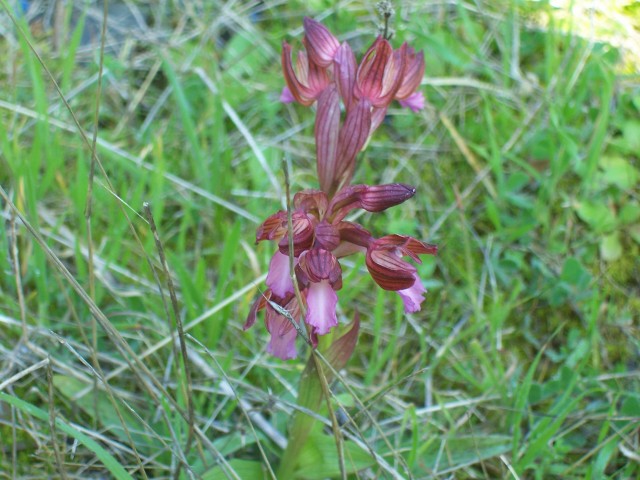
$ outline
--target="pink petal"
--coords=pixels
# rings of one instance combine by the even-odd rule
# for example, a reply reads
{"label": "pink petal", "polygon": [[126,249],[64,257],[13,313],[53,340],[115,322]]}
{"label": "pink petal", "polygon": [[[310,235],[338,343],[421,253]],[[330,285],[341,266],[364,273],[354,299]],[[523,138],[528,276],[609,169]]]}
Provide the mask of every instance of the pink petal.
{"label": "pink petal", "polygon": [[286,85],[282,90],[281,94],[279,98],[280,102],[287,104],[290,103],[295,102],[295,98],[291,92],[291,91]]}
{"label": "pink petal", "polygon": [[310,60],[320,66],[324,68],[328,67],[331,63],[339,47],[339,42],[329,31],[329,30],[320,23],[310,18],[304,17],[305,43]]}
{"label": "pink petal", "polygon": [[334,70],[339,93],[348,112],[352,106],[353,94],[353,89],[355,80],[357,65],[355,56],[348,43],[344,42],[339,48],[334,60]]}
{"label": "pink petal", "polygon": [[339,245],[340,241],[339,231],[337,226],[322,220],[315,228],[316,243],[322,248],[330,251],[334,249]]}
{"label": "pink petal", "polygon": [[[285,42],[283,42],[281,59],[284,77],[289,91],[295,99],[295,100],[303,105],[308,106],[314,102],[313,94],[306,84],[307,72],[302,69],[300,73],[303,78],[302,81],[297,76],[292,63],[291,56],[291,47]],[[305,64],[299,60],[297,64]]]}
{"label": "pink petal", "polygon": [[372,115],[371,129],[370,134],[372,134],[380,125],[384,120],[387,114],[388,106],[377,108],[374,107],[372,111]]}
{"label": "pink petal", "polygon": [[397,291],[404,303],[405,313],[414,313],[420,310],[420,306],[424,299],[425,289],[416,273],[414,274],[415,280],[414,284],[409,288]]}
{"label": "pink petal", "polygon": [[243,327],[245,331],[254,325],[257,317],[257,312],[265,308],[267,304],[267,300],[271,297],[271,293],[268,289],[264,294],[261,293],[252,306],[248,315],[245,323]]}
{"label": "pink petal", "polygon": [[317,283],[311,283],[307,291],[307,308],[306,323],[314,327],[314,331],[319,335],[324,335],[329,333],[330,329],[338,324],[336,313],[336,307],[338,299],[337,295],[327,280],[323,280]]}
{"label": "pink petal", "polygon": [[281,298],[285,297],[289,294],[294,293],[294,287],[290,277],[289,260],[288,256],[276,251],[270,262],[268,274],[266,280],[266,284],[275,295]]}
{"label": "pink petal", "polygon": [[365,261],[370,274],[376,283],[385,290],[390,290],[395,291],[409,289],[415,282],[415,267],[403,260],[395,249],[390,249],[385,246],[380,244],[380,238],[370,245],[367,251]]}
{"label": "pink petal", "polygon": [[368,245],[373,241],[373,237],[371,236],[370,232],[359,225],[351,222],[343,221],[338,224],[338,228],[340,237],[340,243],[338,247],[332,251],[335,257],[339,258],[351,255],[358,252],[366,253]]}
{"label": "pink petal", "polygon": [[327,250],[320,248],[316,248],[303,252],[300,256],[297,271],[304,274],[301,280],[302,286],[307,287],[310,283],[317,283],[325,280],[329,281],[330,285],[334,290],[338,290],[342,288],[341,266],[333,254]]}
{"label": "pink petal", "polygon": [[347,114],[345,120],[344,124],[340,130],[338,151],[339,173],[336,177],[341,181],[346,184],[351,180],[355,166],[355,158],[365,145],[369,137],[371,126],[371,103],[366,99],[362,97]]}
{"label": "pink petal", "polygon": [[287,233],[287,229],[286,225],[287,221],[286,211],[279,211],[278,212],[268,217],[258,228],[256,232],[256,243],[266,240],[278,240]]}
{"label": "pink petal", "polygon": [[269,343],[267,347],[267,352],[281,359],[286,360],[295,358],[297,354],[295,341],[296,339],[297,331],[289,319],[277,313],[273,310],[269,308],[267,311],[266,318],[267,329],[271,335]]}
{"label": "pink petal", "polygon": [[[424,55],[422,51],[416,54],[413,48],[409,47],[407,49],[407,62],[401,86],[396,93],[396,99],[403,100],[410,96],[419,86],[424,75],[425,66]],[[394,55],[399,57],[402,53],[398,50],[394,51]]]}
{"label": "pink petal", "polygon": [[340,122],[340,110],[339,95],[336,86],[330,86],[319,96],[318,101],[315,128],[315,132],[317,163],[318,174],[320,186],[323,191],[328,192],[335,180],[337,172],[337,153]]}
{"label": "pink petal", "polygon": [[382,94],[385,71],[388,67],[388,63],[393,55],[393,50],[388,41],[379,36],[365,54],[358,68],[356,75],[355,93],[358,98],[366,98],[376,106],[382,106],[375,103]]}
{"label": "pink petal", "polygon": [[420,110],[424,109],[425,101],[424,96],[422,92],[415,92],[405,99],[403,100],[399,100],[399,102],[402,107],[411,109],[413,112],[417,112]]}
{"label": "pink petal", "polygon": [[320,190],[314,189],[308,189],[297,192],[294,196],[293,201],[294,209],[314,216],[318,219],[324,218],[328,205],[328,199],[325,193]]}

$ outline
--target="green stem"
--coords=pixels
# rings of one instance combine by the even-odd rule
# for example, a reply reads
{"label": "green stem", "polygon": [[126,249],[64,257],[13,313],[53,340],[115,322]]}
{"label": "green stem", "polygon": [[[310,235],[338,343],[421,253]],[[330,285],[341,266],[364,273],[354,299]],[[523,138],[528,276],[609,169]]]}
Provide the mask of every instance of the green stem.
{"label": "green stem", "polygon": [[278,480],[289,480],[295,478],[294,474],[298,464],[299,456],[307,440],[316,420],[303,412],[296,410],[294,413],[287,445],[282,457],[277,474]]}

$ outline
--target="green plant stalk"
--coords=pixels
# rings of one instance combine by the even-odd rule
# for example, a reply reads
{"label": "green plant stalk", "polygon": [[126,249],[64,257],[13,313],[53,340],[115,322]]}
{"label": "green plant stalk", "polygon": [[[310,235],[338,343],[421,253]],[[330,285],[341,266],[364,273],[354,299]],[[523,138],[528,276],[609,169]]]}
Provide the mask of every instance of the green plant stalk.
{"label": "green plant stalk", "polygon": [[[353,353],[357,340],[359,328],[359,320],[357,314],[353,323],[349,326],[349,330],[336,340],[335,335],[331,334],[320,338],[318,348],[323,358],[316,352],[312,352],[301,375],[297,404],[305,410],[295,410],[289,431],[288,443],[283,453],[277,474],[279,480],[293,479],[298,465],[298,459],[305,446],[316,419],[306,413],[306,411],[318,412],[324,399],[330,401],[325,391],[334,376],[334,372],[343,368]],[[336,425],[334,425],[334,432],[337,436],[340,432],[335,432]],[[327,362],[332,368],[323,364]]]}
{"label": "green plant stalk", "polygon": [[[293,415],[293,419],[291,424],[287,446],[284,451],[277,474],[277,478],[284,480],[293,479],[298,459],[305,445],[312,428],[317,420],[301,410],[296,410]],[[321,405],[323,394],[319,376],[312,354],[309,359],[300,379],[300,385],[298,399],[298,405],[314,412],[318,410]]]}

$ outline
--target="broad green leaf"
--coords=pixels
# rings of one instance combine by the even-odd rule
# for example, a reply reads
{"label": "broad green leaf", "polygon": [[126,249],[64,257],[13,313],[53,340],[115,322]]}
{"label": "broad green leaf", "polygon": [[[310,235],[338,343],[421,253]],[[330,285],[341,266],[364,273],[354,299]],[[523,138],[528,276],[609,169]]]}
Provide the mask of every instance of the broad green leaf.
{"label": "broad green leaf", "polygon": [[202,480],[214,480],[230,478],[236,478],[230,475],[229,471],[234,472],[237,477],[241,479],[264,480],[271,478],[266,467],[259,462],[239,459],[233,459],[228,462],[228,467],[217,466],[203,473],[201,477]]}
{"label": "broad green leaf", "polygon": [[[301,467],[296,472],[296,477],[312,480],[320,480],[329,477],[339,477],[340,473],[338,455],[335,440],[333,436],[325,435],[318,429],[315,428],[299,457]],[[375,460],[369,452],[364,451],[356,445],[347,441],[344,445],[345,468],[348,473],[354,473],[360,470],[371,467],[375,464]]]}
{"label": "broad green leaf", "polygon": [[[432,443],[426,453],[422,454],[421,464],[426,466],[430,471],[436,468],[440,474],[461,469],[508,452],[511,446],[511,437],[506,435],[479,434],[471,436],[467,435],[441,439]],[[443,448],[448,454],[442,454]]]}

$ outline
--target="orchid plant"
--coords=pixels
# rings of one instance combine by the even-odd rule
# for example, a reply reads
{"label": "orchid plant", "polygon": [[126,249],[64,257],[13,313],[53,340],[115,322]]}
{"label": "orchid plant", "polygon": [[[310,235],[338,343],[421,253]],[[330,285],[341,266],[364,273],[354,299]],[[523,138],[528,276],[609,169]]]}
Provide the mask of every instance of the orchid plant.
{"label": "orchid plant", "polygon": [[[280,98],[284,103],[295,102],[308,107],[316,104],[315,141],[319,189],[300,191],[294,196],[290,220],[287,211],[279,211],[267,218],[257,229],[256,242],[271,240],[278,245],[270,263],[266,282],[268,289],[255,301],[244,326],[245,330],[253,325],[260,310],[265,310],[266,327],[271,337],[266,351],[284,360],[297,357],[296,340],[299,328],[291,322],[304,322],[310,345],[316,347],[320,336],[327,335],[338,323],[336,307],[342,282],[341,258],[360,252],[365,253],[368,272],[381,288],[397,292],[403,300],[406,313],[419,311],[426,291],[413,265],[402,258],[407,257],[420,264],[420,254],[436,254],[437,247],[408,236],[388,235],[377,238],[359,224],[345,219],[355,208],[377,213],[412,198],[416,191],[414,187],[400,183],[377,185],[351,184],[356,164],[356,157],[382,122],[393,100],[416,112],[424,107],[424,95],[417,90],[423,77],[425,65],[423,52],[418,52],[404,43],[395,51],[385,37],[379,35],[358,63],[349,43],[341,42],[322,24],[310,18],[304,18],[304,48],[293,61],[291,45],[284,41],[282,51],[282,64],[286,84]],[[290,254],[295,266],[295,286],[290,275]]]}
{"label": "orchid plant", "polygon": [[[328,383],[346,363],[355,348],[359,326],[358,314],[346,333],[336,339],[332,332],[338,325],[336,310],[339,292],[343,286],[341,258],[360,252],[365,254],[367,267],[374,281],[385,290],[396,291],[403,300],[405,312],[412,313],[420,310],[426,292],[415,267],[403,257],[420,263],[420,254],[436,254],[437,247],[408,236],[391,234],[377,238],[363,226],[347,219],[348,214],[357,209],[379,213],[414,196],[416,188],[400,183],[374,185],[352,184],[357,154],[363,150],[372,134],[380,126],[393,100],[414,111],[424,108],[424,97],[418,90],[425,68],[424,55],[405,44],[394,50],[385,35],[377,38],[365,53],[359,64],[349,44],[340,42],[328,29],[315,20],[304,18],[303,50],[293,60],[291,46],[284,41],[282,51],[282,64],[286,84],[280,98],[284,103],[295,102],[308,107],[315,105],[315,141],[319,189],[305,190],[296,193],[290,206],[289,183],[287,177],[287,209],[272,214],[257,228],[256,243],[269,240],[278,244],[270,263],[266,281],[268,289],[260,295],[251,308],[244,329],[255,324],[259,310],[265,310],[265,325],[271,337],[266,351],[284,360],[297,357],[296,338],[301,335],[313,349],[300,381],[297,404],[303,409],[295,411],[290,425],[288,442],[281,459],[276,478],[294,478],[305,445],[310,436],[315,419],[303,411],[318,411],[325,398],[341,459],[340,429],[332,409]],[[344,461],[340,467],[344,475]]]}

